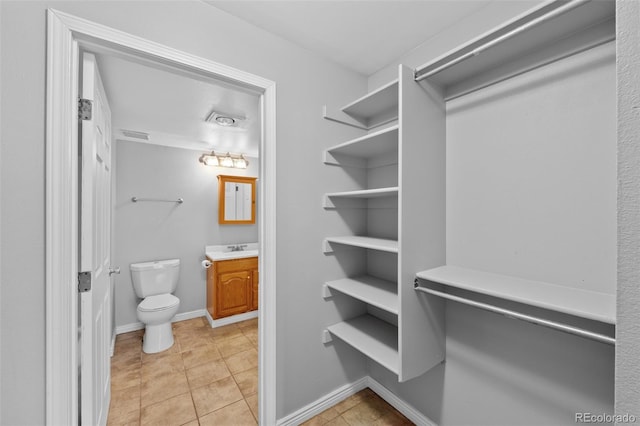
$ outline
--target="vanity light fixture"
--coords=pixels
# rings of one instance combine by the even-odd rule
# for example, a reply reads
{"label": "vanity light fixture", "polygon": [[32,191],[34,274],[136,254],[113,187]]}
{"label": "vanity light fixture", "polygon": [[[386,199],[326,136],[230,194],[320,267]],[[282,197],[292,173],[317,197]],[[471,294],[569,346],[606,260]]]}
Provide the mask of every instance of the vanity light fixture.
{"label": "vanity light fixture", "polygon": [[225,167],[233,167],[234,165],[233,159],[228,152],[227,155],[223,157],[219,157],[220,166]]}
{"label": "vanity light fixture", "polygon": [[235,158],[233,161],[235,169],[236,168],[242,169],[246,169],[248,165],[248,161],[246,160],[242,154],[241,153],[240,158]]}
{"label": "vanity light fixture", "polygon": [[231,168],[246,169],[249,163],[242,154],[238,155],[232,155],[228,152],[226,155],[222,155],[216,154],[212,151],[209,155],[209,153],[202,154],[198,160],[205,165],[210,166],[214,166]]}
{"label": "vanity light fixture", "polygon": [[199,161],[205,165],[210,166],[219,166],[219,162],[218,158],[213,151],[211,154],[202,154],[199,159]]}

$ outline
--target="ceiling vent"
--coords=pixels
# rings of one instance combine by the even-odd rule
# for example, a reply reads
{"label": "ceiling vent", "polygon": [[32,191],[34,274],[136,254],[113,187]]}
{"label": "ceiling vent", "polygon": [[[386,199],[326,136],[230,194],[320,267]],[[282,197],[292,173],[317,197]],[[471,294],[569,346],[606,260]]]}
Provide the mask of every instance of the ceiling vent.
{"label": "ceiling vent", "polygon": [[131,130],[121,129],[121,133],[126,137],[129,138],[142,140],[149,141],[150,138],[148,133],[136,131]]}
{"label": "ceiling vent", "polygon": [[205,119],[206,122],[216,124],[224,127],[228,127],[237,126],[240,121],[246,120],[246,117],[241,117],[233,116],[229,114],[218,112],[214,110],[210,112],[210,113]]}

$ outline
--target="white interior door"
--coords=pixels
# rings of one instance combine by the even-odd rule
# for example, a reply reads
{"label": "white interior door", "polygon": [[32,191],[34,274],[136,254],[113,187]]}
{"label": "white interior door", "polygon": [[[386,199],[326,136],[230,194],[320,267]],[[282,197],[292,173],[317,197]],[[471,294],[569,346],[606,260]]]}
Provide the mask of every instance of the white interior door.
{"label": "white interior door", "polygon": [[82,67],[80,88],[81,98],[92,101],[91,118],[82,120],[79,133],[81,150],[81,176],[80,201],[81,205],[80,222],[80,271],[91,272],[91,290],[80,293],[80,347],[81,351],[80,360],[80,417],[82,425],[106,425],[110,398],[110,351],[109,347],[111,334],[110,266],[111,182],[111,114],[98,70],[95,55],[83,52],[81,61]]}

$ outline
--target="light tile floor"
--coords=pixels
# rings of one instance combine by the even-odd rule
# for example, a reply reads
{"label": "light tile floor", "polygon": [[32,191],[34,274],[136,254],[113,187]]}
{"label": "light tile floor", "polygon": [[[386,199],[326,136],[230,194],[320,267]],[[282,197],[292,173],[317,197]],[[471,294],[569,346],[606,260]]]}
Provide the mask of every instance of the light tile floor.
{"label": "light tile floor", "polygon": [[[171,349],[158,354],[145,354],[142,350],[142,330],[117,336],[111,367],[111,403],[107,425],[188,425],[243,426],[256,425],[258,414],[257,381],[257,348],[258,340],[257,319],[212,329],[205,317],[173,323],[175,343]],[[350,397],[305,423],[305,425],[407,425],[413,424],[368,388]]]}

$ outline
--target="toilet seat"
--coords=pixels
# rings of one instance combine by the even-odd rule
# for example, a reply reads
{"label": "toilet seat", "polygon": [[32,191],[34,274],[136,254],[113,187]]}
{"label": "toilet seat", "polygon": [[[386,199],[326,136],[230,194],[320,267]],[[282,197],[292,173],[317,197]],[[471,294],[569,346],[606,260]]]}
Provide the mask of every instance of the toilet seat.
{"label": "toilet seat", "polygon": [[173,295],[168,293],[166,294],[156,295],[147,297],[139,304],[137,309],[142,312],[154,312],[161,311],[173,308],[179,304],[180,300]]}

